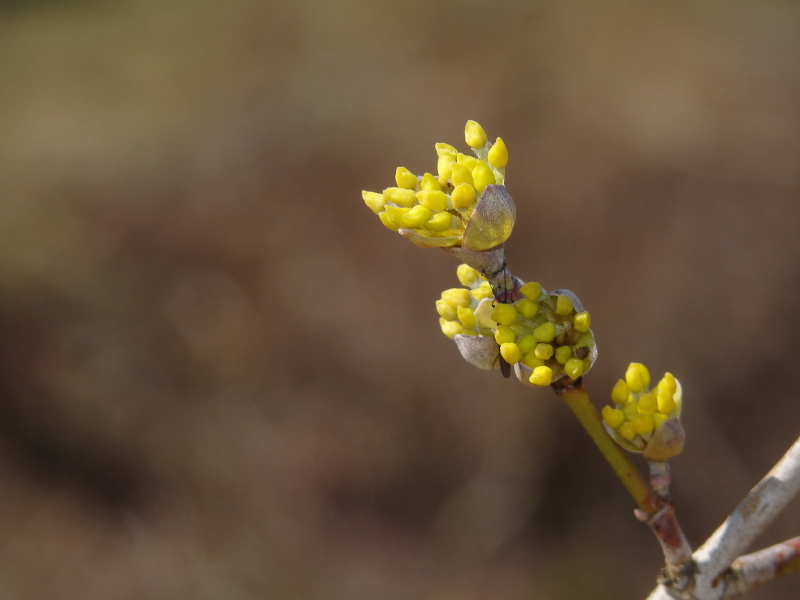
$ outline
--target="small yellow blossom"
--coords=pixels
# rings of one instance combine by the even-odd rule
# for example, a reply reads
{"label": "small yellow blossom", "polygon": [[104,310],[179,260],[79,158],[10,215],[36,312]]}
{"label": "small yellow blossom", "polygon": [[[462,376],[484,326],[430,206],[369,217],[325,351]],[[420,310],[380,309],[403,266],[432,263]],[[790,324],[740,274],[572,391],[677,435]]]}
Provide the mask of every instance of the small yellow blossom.
{"label": "small yellow blossom", "polygon": [[462,285],[469,287],[474,282],[478,281],[481,277],[479,272],[475,269],[466,264],[460,264],[457,269],[457,278]]}
{"label": "small yellow blossom", "polygon": [[407,169],[403,167],[398,167],[396,170],[395,179],[398,187],[413,190],[417,187],[418,183],[417,177]]}
{"label": "small yellow blossom", "polygon": [[528,282],[521,287],[520,291],[525,297],[534,301],[534,302],[538,302],[542,293],[542,288],[540,284],[536,282]]}
{"label": "small yellow blossom", "polygon": [[477,161],[476,165],[471,172],[471,176],[472,182],[477,192],[481,192],[485,189],[487,185],[491,185],[497,183],[494,174],[489,166],[484,161]]}
{"label": "small yellow blossom", "polygon": [[386,200],[382,194],[377,193],[373,192],[363,191],[362,196],[364,200],[368,207],[376,213],[380,213],[383,209],[386,202]]}
{"label": "small yellow blossom", "polygon": [[573,309],[573,305],[571,301],[568,297],[560,294],[557,298],[556,308],[556,312],[560,315],[569,315]]}
{"label": "small yellow blossom", "polygon": [[552,369],[546,366],[538,366],[532,370],[533,372],[530,377],[530,382],[536,385],[541,386],[551,385],[553,374]]}
{"label": "small yellow blossom", "polygon": [[493,311],[491,317],[494,320],[503,325],[511,325],[517,318],[518,314],[514,306],[507,304],[498,304]]}
{"label": "small yellow blossom", "polygon": [[552,341],[555,336],[556,332],[556,327],[552,323],[548,321],[540,325],[533,330],[533,335],[535,339],[539,342],[548,342]]}
{"label": "small yellow blossom", "polygon": [[571,379],[575,380],[583,374],[584,370],[584,365],[582,360],[576,358],[572,358],[567,361],[564,366],[564,370]]}
{"label": "small yellow blossom", "polygon": [[650,373],[642,363],[631,363],[626,371],[625,380],[618,380],[610,395],[615,407],[605,406],[602,411],[603,420],[609,432],[620,445],[633,452],[640,452],[650,460],[666,460],[679,453],[683,446],[683,431],[679,421],[682,396],[680,384],[671,373],[666,373],[653,389],[650,389]]}
{"label": "small yellow blossom", "polygon": [[515,364],[521,360],[522,356],[518,345],[512,342],[513,343],[504,343],[500,345],[500,353],[503,358],[510,364]]}
{"label": "small yellow blossom", "polygon": [[538,312],[538,304],[530,299],[525,297],[515,303],[514,305],[516,309],[524,318],[528,319],[532,319]]}
{"label": "small yellow blossom", "polygon": [[480,149],[487,143],[487,136],[483,128],[480,124],[471,120],[467,122],[465,129],[465,141],[472,149]]}
{"label": "small yellow blossom", "polygon": [[627,384],[631,391],[638,392],[649,386],[650,380],[650,374],[646,367],[640,363],[631,363],[626,372],[625,379]]}
{"label": "small yellow blossom", "polygon": [[507,165],[508,159],[508,152],[505,144],[499,136],[488,152],[488,160],[491,165],[498,168],[503,168]]}
{"label": "small yellow blossom", "polygon": [[511,343],[516,341],[516,334],[513,329],[505,325],[499,325],[496,330],[495,335],[495,339],[498,344],[501,345],[505,343]]}
{"label": "small yellow blossom", "polygon": [[[442,325],[443,332],[454,339],[465,358],[472,364],[487,369],[495,368],[499,365],[498,354],[507,363],[514,365],[517,377],[526,383],[536,381],[535,385],[546,385],[564,376],[577,379],[590,369],[596,357],[596,350],[592,333],[579,331],[572,320],[576,310],[571,309],[569,315],[559,314],[557,307],[567,299],[570,307],[580,306],[579,300],[567,291],[557,295],[546,293],[538,283],[525,283],[509,280],[504,283],[512,298],[518,298],[515,303],[498,301],[487,279],[475,268],[462,263],[456,270],[457,278],[464,287],[445,290],[435,304],[442,323],[448,321],[456,322],[458,327]],[[534,368],[547,367],[538,371],[538,376],[532,379]],[[477,338],[467,342],[462,336]]]}
{"label": "small yellow blossom", "polygon": [[445,211],[447,207],[447,196],[443,192],[435,190],[424,190],[424,189],[416,193],[416,197],[420,205],[425,207],[433,211]]}
{"label": "small yellow blossom", "polygon": [[[504,186],[507,152],[500,139],[493,144],[489,143],[482,127],[474,121],[469,121],[465,129],[465,137],[475,156],[459,153],[455,147],[444,143],[436,143],[437,164],[435,174],[427,173],[419,177],[406,167],[398,167],[395,172],[395,186],[384,189],[382,193],[363,191],[362,198],[369,209],[373,211],[387,228],[400,233],[421,247],[460,248],[472,251],[484,251],[501,245],[509,236],[513,227],[516,212],[513,201]],[[411,209],[407,214],[396,209]]]}
{"label": "small yellow blossom", "polygon": [[585,332],[589,330],[591,326],[591,320],[589,312],[583,311],[575,315],[574,322],[575,329],[582,332]]}

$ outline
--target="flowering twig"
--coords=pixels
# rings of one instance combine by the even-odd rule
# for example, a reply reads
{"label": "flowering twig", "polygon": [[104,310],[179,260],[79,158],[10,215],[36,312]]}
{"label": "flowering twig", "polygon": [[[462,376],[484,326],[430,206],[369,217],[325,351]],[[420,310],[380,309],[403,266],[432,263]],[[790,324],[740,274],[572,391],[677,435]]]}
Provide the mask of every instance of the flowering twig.
{"label": "flowering twig", "polygon": [[[753,578],[751,574],[759,553],[742,557],[738,563],[733,560],[752,543],[753,539],[765,529],[800,489],[800,438],[799,437],[779,462],[748,494],[725,521],[694,554],[695,572],[695,584],[690,597],[700,600],[716,600],[740,594],[737,578],[750,577],[757,583],[763,583],[769,574],[769,568],[761,569],[759,577]],[[771,571],[773,576],[796,569],[796,558],[791,557],[786,560],[787,566],[782,569],[776,558],[776,567]],[[662,584],[652,592],[647,600],[666,600],[673,597]],[[746,575],[736,575],[744,571],[737,570],[735,564],[744,565]],[[691,590],[681,590],[687,594]]]}
{"label": "flowering twig", "polygon": [[639,508],[649,516],[660,512],[664,505],[654,492],[646,480],[634,464],[629,456],[609,435],[604,428],[599,414],[589,397],[580,380],[576,381],[562,379],[551,386],[570,409],[603,455],[607,462],[633,498]]}
{"label": "flowering twig", "polygon": [[628,455],[611,437],[603,426],[600,415],[592,403],[580,380],[574,381],[562,379],[551,386],[572,411],[600,451],[614,472],[637,503],[638,508],[635,512],[638,519],[649,525],[659,542],[664,553],[666,565],[666,576],[687,586],[691,575],[691,549],[678,523],[673,504],[668,498],[659,496],[636,467]]}
{"label": "flowering twig", "polygon": [[[493,143],[475,120],[466,122],[465,141],[475,156],[465,155],[449,144],[436,143],[436,173],[416,175],[404,167],[396,168],[395,185],[378,192],[362,191],[363,200],[385,226],[423,248],[440,248],[463,262],[455,273],[463,287],[444,290],[435,304],[443,334],[452,339],[467,362],[484,370],[499,368],[507,378],[513,370],[520,382],[537,387],[551,386],[570,408],[637,504],[636,517],[650,527],[661,544],[666,564],[653,598],[677,598],[709,600],[731,597],[780,573],[800,569],[800,538],[733,561],[800,488],[800,440],[694,556],[679,525],[669,493],[670,474],[667,461],[681,453],[686,435],[681,424],[682,386],[669,371],[651,386],[650,373],[642,363],[631,363],[611,392],[612,405],[604,406],[601,417],[580,382],[597,360],[597,345],[591,327],[591,316],[574,293],[564,289],[548,292],[537,282],[526,283],[511,274],[505,261],[505,245],[516,220],[516,206],[505,186],[508,150],[500,137]],[[649,482],[625,452],[639,453],[650,465]]]}

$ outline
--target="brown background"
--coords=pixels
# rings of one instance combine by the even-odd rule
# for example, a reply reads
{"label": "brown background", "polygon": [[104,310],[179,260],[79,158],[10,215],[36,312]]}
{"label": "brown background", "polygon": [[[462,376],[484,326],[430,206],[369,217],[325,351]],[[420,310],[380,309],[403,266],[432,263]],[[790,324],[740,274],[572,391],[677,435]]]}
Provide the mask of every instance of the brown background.
{"label": "brown background", "polygon": [[[321,0],[297,3],[155,0],[5,2],[0,3],[0,592],[3,598],[459,600],[644,598],[662,561],[656,541],[631,515],[634,506],[556,397],[469,367],[438,330],[433,302],[455,279],[455,260],[437,251],[423,251],[383,228],[361,201],[360,191],[390,186],[397,164],[418,172],[435,169],[434,141],[463,145],[463,123],[474,118],[511,148],[507,184],[518,205],[518,225],[508,245],[509,264],[521,278],[575,290],[592,313],[601,355],[586,384],[599,405],[632,359],[677,374],[684,386],[688,448],[672,465],[679,513],[692,544],[700,544],[798,435],[800,223],[800,6],[795,2],[522,2]],[[800,533],[796,502],[759,542],[763,546]],[[796,597],[796,575],[751,595],[760,600]]]}

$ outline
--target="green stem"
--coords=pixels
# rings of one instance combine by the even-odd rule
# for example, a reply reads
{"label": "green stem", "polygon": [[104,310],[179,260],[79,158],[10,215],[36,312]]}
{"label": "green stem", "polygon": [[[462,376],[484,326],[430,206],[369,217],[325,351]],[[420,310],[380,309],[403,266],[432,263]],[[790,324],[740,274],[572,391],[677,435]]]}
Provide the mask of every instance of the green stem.
{"label": "green stem", "polygon": [[600,415],[592,403],[579,378],[577,381],[558,382],[552,386],[554,390],[564,401],[572,411],[591,438],[615,473],[636,502],[639,508],[649,515],[657,514],[664,506],[664,502],[654,492],[650,485],[631,460],[627,453],[612,439],[603,426]]}

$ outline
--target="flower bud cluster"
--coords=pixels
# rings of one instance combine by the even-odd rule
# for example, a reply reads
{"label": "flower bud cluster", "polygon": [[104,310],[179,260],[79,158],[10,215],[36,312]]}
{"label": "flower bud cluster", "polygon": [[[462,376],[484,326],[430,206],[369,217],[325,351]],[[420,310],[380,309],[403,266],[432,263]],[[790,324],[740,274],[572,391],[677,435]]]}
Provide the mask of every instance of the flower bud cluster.
{"label": "flower bud cluster", "polygon": [[654,387],[650,388],[650,373],[642,363],[631,363],[626,372],[624,380],[618,380],[610,394],[615,407],[606,405],[602,410],[602,417],[607,430],[618,443],[629,451],[640,452],[647,458],[653,460],[665,460],[679,453],[683,446],[683,432],[679,420],[682,404],[682,390],[680,382],[668,371]]}
{"label": "flower bud cluster", "polygon": [[[420,246],[445,248],[464,245],[476,250],[484,250],[502,243],[510,235],[515,213],[513,202],[503,186],[508,155],[504,142],[498,137],[494,143],[489,142],[483,128],[474,121],[468,121],[465,130],[465,140],[476,156],[463,154],[450,144],[438,143],[434,146],[438,157],[436,175],[429,172],[417,176],[405,167],[397,167],[395,175],[395,185],[378,192],[363,191],[362,196],[368,207],[375,212],[386,227],[404,235]],[[481,233],[476,232],[464,238],[474,214],[481,222]],[[475,212],[484,195],[492,196],[491,206]],[[491,219],[487,219],[486,211],[491,212]],[[492,226],[487,231],[483,222]]]}
{"label": "flower bud cluster", "polygon": [[[577,379],[591,368],[597,353],[593,335],[590,329],[591,321],[589,313],[583,310],[577,297],[566,289],[548,293],[537,282],[517,282],[519,299],[512,303],[498,303],[489,282],[470,266],[463,264],[458,267],[457,276],[464,287],[445,290],[436,304],[443,333],[457,342],[464,358],[479,367],[490,369],[499,365],[499,357],[515,367],[516,376],[522,381],[537,386],[547,385],[564,376]],[[473,337],[481,338],[477,340],[465,339]]]}

